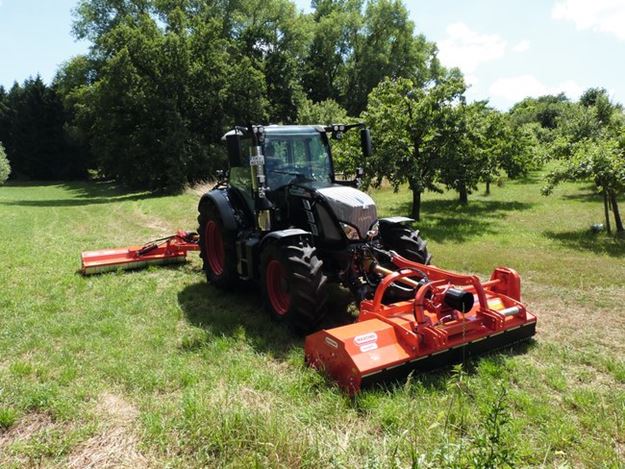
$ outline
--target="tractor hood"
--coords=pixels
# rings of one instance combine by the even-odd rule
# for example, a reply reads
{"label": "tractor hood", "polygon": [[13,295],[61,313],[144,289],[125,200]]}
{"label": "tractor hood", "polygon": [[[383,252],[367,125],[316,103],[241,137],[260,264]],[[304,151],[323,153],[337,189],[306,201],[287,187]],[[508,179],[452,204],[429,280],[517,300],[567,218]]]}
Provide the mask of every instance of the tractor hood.
{"label": "tractor hood", "polygon": [[361,239],[365,238],[368,231],[377,219],[377,215],[375,203],[369,195],[352,187],[344,186],[332,186],[318,189],[317,193],[321,195],[328,203],[339,221],[347,223],[358,229]]}

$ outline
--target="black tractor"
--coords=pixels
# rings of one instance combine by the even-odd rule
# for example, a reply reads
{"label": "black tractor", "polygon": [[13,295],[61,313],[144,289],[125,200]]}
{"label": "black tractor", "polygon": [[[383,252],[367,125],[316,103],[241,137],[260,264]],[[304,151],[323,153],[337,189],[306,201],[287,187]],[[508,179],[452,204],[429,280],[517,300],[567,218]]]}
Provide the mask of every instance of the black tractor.
{"label": "black tractor", "polygon": [[[224,136],[228,152],[229,170],[221,175],[221,181],[201,198],[199,205],[199,227],[201,254],[208,281],[221,289],[233,289],[241,281],[253,281],[259,284],[266,309],[275,319],[286,322],[301,334],[314,331],[327,314],[328,282],[335,282],[348,288],[357,302],[371,297],[380,279],[371,266],[384,266],[388,261],[390,251],[423,264],[430,262],[426,244],[411,227],[413,220],[404,217],[378,218],[375,204],[371,197],[358,189],[363,172],[358,170],[355,181],[336,180],[329,139],[342,139],[344,133],[354,129],[359,129],[363,158],[370,156],[372,147],[369,130],[362,124],[322,126],[264,126],[236,127]],[[408,287],[396,285],[393,294],[410,296],[414,293]]]}

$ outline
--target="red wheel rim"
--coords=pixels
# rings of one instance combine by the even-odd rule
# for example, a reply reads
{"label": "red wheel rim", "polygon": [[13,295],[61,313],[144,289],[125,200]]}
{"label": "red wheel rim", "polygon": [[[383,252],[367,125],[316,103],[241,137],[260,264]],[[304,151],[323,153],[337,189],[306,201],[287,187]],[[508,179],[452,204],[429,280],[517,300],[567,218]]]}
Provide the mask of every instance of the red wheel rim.
{"label": "red wheel rim", "polygon": [[271,259],[267,266],[266,275],[266,284],[269,300],[275,312],[281,316],[287,313],[290,305],[290,296],[288,290],[288,283],[285,269],[281,262],[274,259]]}
{"label": "red wheel rim", "polygon": [[223,241],[219,227],[215,221],[209,220],[206,225],[205,232],[205,249],[208,263],[210,268],[215,275],[221,275],[224,270],[224,259],[225,255],[224,252]]}

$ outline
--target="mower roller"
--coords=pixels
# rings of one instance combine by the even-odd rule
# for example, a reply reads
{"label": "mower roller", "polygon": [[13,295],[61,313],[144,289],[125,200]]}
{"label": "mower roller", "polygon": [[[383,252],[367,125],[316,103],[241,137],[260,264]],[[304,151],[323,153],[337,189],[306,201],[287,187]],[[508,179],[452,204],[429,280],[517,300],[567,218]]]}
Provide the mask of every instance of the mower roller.
{"label": "mower roller", "polygon": [[187,251],[196,251],[200,249],[198,243],[199,236],[195,233],[179,230],[176,234],[151,241],[140,246],[134,246],[123,248],[107,249],[81,252],[81,274],[89,275],[119,270],[127,270],[143,268],[152,265],[165,265],[186,262]]}
{"label": "mower roller", "polygon": [[[82,254],[82,270],[84,274],[184,261],[189,250],[199,250],[208,282],[218,289],[235,292],[245,283],[258,284],[265,309],[273,320],[285,323],[298,333],[306,335],[305,352],[307,363],[332,377],[351,394],[356,393],[364,384],[415,368],[426,369],[446,364],[474,353],[510,344],[535,334],[536,319],[520,301],[520,277],[513,269],[497,268],[489,281],[481,282],[474,276],[457,274],[430,265],[431,256],[419,231],[413,228],[414,220],[402,216],[379,218],[374,200],[359,188],[365,171],[359,167],[353,181],[336,178],[330,140],[340,140],[347,131],[359,130],[363,162],[372,154],[371,134],[363,123],[304,126],[259,126],[236,127],[224,135],[229,163],[227,171],[220,171],[218,183],[201,197],[198,206],[198,234],[184,232],[139,246],[121,249],[86,252]],[[344,309],[329,304],[328,283],[338,284],[349,290],[360,314],[353,324],[319,331],[329,316],[344,317]]]}

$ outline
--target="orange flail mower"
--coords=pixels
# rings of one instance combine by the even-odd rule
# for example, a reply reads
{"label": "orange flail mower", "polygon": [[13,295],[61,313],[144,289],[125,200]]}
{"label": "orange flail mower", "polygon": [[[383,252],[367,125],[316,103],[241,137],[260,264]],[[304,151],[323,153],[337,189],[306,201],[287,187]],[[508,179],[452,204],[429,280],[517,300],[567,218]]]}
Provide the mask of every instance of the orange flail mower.
{"label": "orange flail mower", "polygon": [[[392,253],[392,263],[400,269],[393,272],[376,265],[371,266],[375,272],[384,276],[376,290],[373,299],[361,301],[358,319],[352,324],[320,331],[308,336],[305,342],[305,356],[308,364],[326,374],[350,394],[355,394],[365,385],[407,375],[411,370],[428,370],[461,360],[468,355],[503,347],[535,335],[536,319],[520,301],[520,277],[513,269],[496,268],[489,281],[482,282],[475,276],[459,274],[411,261]],[[387,304],[384,300],[387,289],[395,283],[403,283],[414,288],[416,292],[414,298]]]}
{"label": "orange flail mower", "polygon": [[199,250],[197,233],[179,230],[176,234],[149,242],[143,245],[124,248],[109,249],[81,252],[81,271],[82,275],[88,275],[118,270],[126,270],[142,268],[151,265],[164,265],[185,262],[188,251],[195,251]]}

